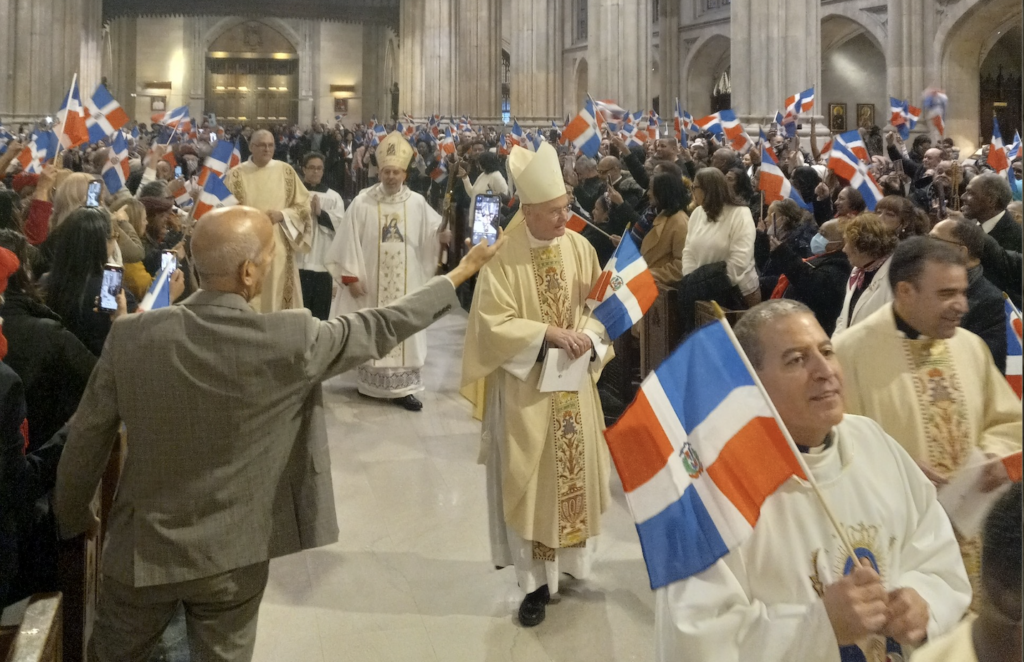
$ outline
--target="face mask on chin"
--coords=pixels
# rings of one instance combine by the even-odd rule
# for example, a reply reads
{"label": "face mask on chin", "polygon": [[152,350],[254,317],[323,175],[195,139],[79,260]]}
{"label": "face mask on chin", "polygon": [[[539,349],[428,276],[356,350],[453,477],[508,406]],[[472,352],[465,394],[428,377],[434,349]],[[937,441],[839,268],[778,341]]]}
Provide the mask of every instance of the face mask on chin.
{"label": "face mask on chin", "polygon": [[825,253],[829,242],[824,236],[818,233],[810,240],[810,249],[814,255],[821,255]]}

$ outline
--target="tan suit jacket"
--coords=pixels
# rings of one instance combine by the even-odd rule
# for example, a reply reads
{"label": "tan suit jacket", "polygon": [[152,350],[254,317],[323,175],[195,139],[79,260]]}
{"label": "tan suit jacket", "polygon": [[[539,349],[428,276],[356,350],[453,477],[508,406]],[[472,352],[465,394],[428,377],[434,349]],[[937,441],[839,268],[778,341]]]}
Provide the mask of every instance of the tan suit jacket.
{"label": "tan suit jacket", "polygon": [[645,236],[640,247],[642,255],[656,281],[661,284],[669,284],[676,283],[682,279],[682,253],[685,245],[689,218],[685,212],[680,211],[670,217],[660,214],[654,219],[651,228]]}
{"label": "tan suit jacket", "polygon": [[123,421],[128,431],[128,454],[108,523],[101,572],[135,587],[194,580],[337,540],[338,533],[320,381],[387,354],[394,347],[458,305],[452,283],[442,276],[384,309],[369,309],[321,323],[304,309],[258,315],[239,295],[200,291],[180,305],[121,318],[114,324],[75,416],[58,470],[53,504],[60,532],[65,538],[84,532],[92,521],[88,505],[101,479],[115,434]]}

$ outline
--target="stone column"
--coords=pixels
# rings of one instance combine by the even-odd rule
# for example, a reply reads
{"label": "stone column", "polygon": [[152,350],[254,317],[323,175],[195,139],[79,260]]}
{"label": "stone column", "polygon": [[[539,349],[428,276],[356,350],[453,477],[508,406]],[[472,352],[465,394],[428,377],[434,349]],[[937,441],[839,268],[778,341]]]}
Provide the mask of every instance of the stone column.
{"label": "stone column", "polygon": [[109,90],[122,106],[129,117],[136,117],[136,99],[133,95],[137,88],[137,19],[133,17],[123,17],[110,22],[108,30],[109,50],[105,50],[103,74],[107,77]]}
{"label": "stone column", "polygon": [[788,96],[811,87],[816,89],[815,116],[822,117],[820,94],[821,42],[820,3],[803,0],[733,0],[731,12],[731,65],[732,105],[737,115],[745,121],[763,122],[774,116]]}
{"label": "stone column", "polygon": [[19,121],[34,121],[57,112],[75,74],[79,74],[79,84],[83,95],[90,95],[100,81],[102,33],[101,16],[101,0],[0,0],[0,118],[9,124]]}
{"label": "stone column", "polygon": [[489,124],[500,123],[501,105],[500,79],[501,73],[501,5],[499,0],[454,0],[457,49],[456,76],[455,80],[456,100],[455,107],[457,112],[466,114],[475,121]]}
{"label": "stone column", "polygon": [[[588,62],[591,87],[589,91],[594,98],[615,100],[620,106],[630,110],[648,109],[651,102],[649,87],[651,67],[651,43],[652,19],[650,2],[637,2],[633,0],[597,0],[589,4],[588,49]],[[678,4],[678,2],[665,2],[664,4]]]}
{"label": "stone column", "polygon": [[361,117],[347,118],[346,125],[353,125],[361,121],[366,122],[373,116],[380,118],[386,117],[389,112],[385,97],[392,81],[387,79],[386,64],[388,31],[384,26],[376,24],[363,24],[362,76],[362,89],[356,91],[361,100]]}
{"label": "stone column", "polygon": [[[307,126],[311,125],[316,114],[316,100],[321,92],[315,89],[319,82],[320,60],[320,28],[318,20],[297,20],[292,24],[299,36],[298,53],[299,57],[298,96],[298,125]],[[319,118],[321,122],[325,118]]]}
{"label": "stone column", "polygon": [[936,49],[934,42],[937,27],[936,0],[888,0],[888,50],[886,57],[889,94],[908,100],[914,105],[919,105],[921,93],[929,86],[938,85],[937,68],[934,55]]}
{"label": "stone column", "polygon": [[680,89],[681,83],[681,55],[679,34],[680,22],[680,2],[662,0],[659,5],[659,42],[660,88],[658,92],[660,99],[660,115],[671,118],[671,114],[675,98],[683,98],[685,93]]}
{"label": "stone column", "polygon": [[190,115],[200,121],[205,113],[206,55],[211,36],[210,31],[218,19],[211,17],[186,17],[183,23],[183,56],[185,63],[182,86],[183,103],[188,105]]}
{"label": "stone column", "polygon": [[563,43],[562,17],[554,0],[514,0],[511,4],[511,93],[510,98],[511,112],[521,123],[542,124],[561,116],[560,97],[560,66]]}
{"label": "stone column", "polygon": [[445,116],[463,112],[455,104],[456,41],[453,17],[453,0],[402,0],[400,21],[401,63],[399,80],[400,100],[399,113],[407,112],[419,118],[438,113]]}

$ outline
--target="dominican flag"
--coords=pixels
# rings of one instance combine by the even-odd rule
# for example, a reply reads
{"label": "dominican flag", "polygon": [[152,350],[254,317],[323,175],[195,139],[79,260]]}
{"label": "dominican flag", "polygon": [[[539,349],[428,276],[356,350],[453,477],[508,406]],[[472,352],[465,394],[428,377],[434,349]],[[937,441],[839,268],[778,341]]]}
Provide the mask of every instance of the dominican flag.
{"label": "dominican flag", "polygon": [[121,106],[112,96],[104,85],[100,84],[90,98],[85,101],[86,117],[85,122],[87,129],[90,143],[94,144],[117,132],[131,121]]}
{"label": "dominican flag", "polygon": [[59,142],[66,150],[89,142],[90,137],[85,118],[86,112],[83,107],[79,92],[76,75],[68,93],[64,98],[62,105],[57,114],[57,123],[60,127]]}
{"label": "dominican flag", "polygon": [[453,136],[452,137],[451,129],[446,127],[444,137],[440,143],[440,148],[443,153],[448,154],[453,154],[456,152],[456,148]]}
{"label": "dominican flag", "polygon": [[210,155],[205,159],[202,170],[197,181],[200,186],[204,185],[208,177],[212,174],[218,177],[222,178],[231,166],[229,165],[232,158],[234,147],[229,141],[218,141],[215,145]]}
{"label": "dominican flag", "polygon": [[604,325],[610,339],[614,340],[635,325],[652,306],[658,295],[658,288],[635,242],[629,232],[625,234],[588,295],[586,303],[593,310],[593,315]]}
{"label": "dominican flag", "polygon": [[849,181],[851,186],[856,189],[862,194],[868,210],[874,211],[877,203],[883,196],[877,183],[860,159],[841,142],[835,141],[832,147],[828,168],[836,173],[840,177]]}
{"label": "dominican flag", "polygon": [[535,152],[540,149],[541,145],[545,142],[544,138],[541,132],[538,131],[536,134],[533,134],[528,137],[528,141],[527,148],[531,151]]}
{"label": "dominican flag", "polygon": [[1002,138],[997,118],[993,117],[993,131],[987,158],[988,165],[992,167],[997,173],[1002,173],[1010,168],[1010,163],[1007,157],[1006,148]]}
{"label": "dominican flag", "polygon": [[42,170],[43,165],[55,157],[60,144],[58,137],[53,131],[42,131],[38,129],[33,134],[29,144],[24,147],[16,158],[25,172],[39,174]]}
{"label": "dominican flag", "polygon": [[179,127],[186,132],[191,128],[189,120],[189,109],[187,105],[179,107],[167,112],[154,113],[151,117],[152,123],[161,124],[168,127],[175,128]]}
{"label": "dominican flag", "polygon": [[836,136],[835,142],[842,143],[850,151],[862,161],[868,163],[869,159],[865,144],[858,130],[852,130]]}
{"label": "dominican flag", "polygon": [[123,135],[118,130],[110,147],[108,161],[104,166],[101,174],[109,193],[113,194],[124,188],[130,172],[128,150],[128,145]]}
{"label": "dominican flag", "polygon": [[912,106],[906,101],[890,97],[890,107],[892,114],[890,122],[897,130],[903,140],[908,140],[910,130],[914,129],[921,114],[921,109]]}
{"label": "dominican flag", "polygon": [[233,168],[241,164],[241,156],[240,151],[237,140],[233,144],[232,154],[229,163],[229,169]]}
{"label": "dominican flag", "polygon": [[569,218],[566,227],[569,229],[578,233],[582,233],[590,223],[585,216],[586,212],[577,212],[575,208],[571,208]]}
{"label": "dominican flag", "polygon": [[777,111],[772,123],[781,128],[784,122],[784,117],[781,111]]}
{"label": "dominican flag", "polygon": [[922,105],[922,111],[927,119],[935,126],[941,136],[944,136],[944,120],[948,103],[948,97],[943,91],[936,88],[927,88],[923,94]]}
{"label": "dominican flag", "polygon": [[1021,137],[1019,133],[1015,131],[1014,140],[1011,146],[1006,151],[1007,160],[1012,163],[1015,160],[1021,156]]}
{"label": "dominican flag", "polygon": [[741,154],[749,151],[754,144],[730,108],[693,121],[702,129],[724,137],[730,147]]}
{"label": "dominican flag", "polygon": [[448,175],[447,166],[445,160],[441,159],[436,167],[431,171],[430,176],[433,182],[438,183],[445,181]]}
{"label": "dominican flag", "polygon": [[724,131],[722,126],[721,117],[721,112],[717,112],[710,115],[700,118],[694,120],[694,122],[701,130],[712,133],[718,136],[723,135]]}
{"label": "dominican flag", "polygon": [[231,193],[221,178],[217,177],[208,177],[197,200],[193,217],[194,219],[198,220],[209,211],[215,208],[229,206],[233,206],[239,204],[237,200]]}
{"label": "dominican flag", "polygon": [[627,111],[611,100],[600,100],[598,101],[593,101],[594,110],[596,111],[594,115],[599,129],[607,122],[611,131],[617,131]]}
{"label": "dominican flag", "polygon": [[563,132],[562,138],[563,144],[571,144],[578,150],[589,157],[595,158],[599,151],[601,140],[593,100],[588,97],[584,108],[572,119]]}
{"label": "dominican flag", "polygon": [[674,131],[675,138],[679,142],[681,146],[686,147],[687,143],[686,128],[683,121],[683,112],[678,97],[676,97],[673,115]]}
{"label": "dominican flag", "polygon": [[510,143],[509,148],[516,146],[523,146],[525,142],[525,138],[524,133],[521,127],[518,123],[517,119],[514,118],[512,127],[509,134],[508,139]]}
{"label": "dominican flag", "polygon": [[1020,399],[1022,395],[1022,320],[1019,312],[1008,298],[1004,298],[1004,303],[1006,322],[1007,350],[1007,358],[1005,376],[1011,386]]}
{"label": "dominican flag", "polygon": [[779,166],[774,152],[763,137],[760,144],[761,156],[761,164],[758,188],[764,192],[765,200],[769,204],[786,198],[791,199],[804,209],[813,212],[813,207],[805,201],[797,190],[793,187]]}
{"label": "dominican flag", "polygon": [[620,131],[620,135],[627,145],[627,147],[632,147],[637,146],[642,147],[644,143],[638,136],[639,132],[638,124],[642,117],[643,113],[638,111],[634,116],[627,116]]}
{"label": "dominican flag", "polygon": [[658,140],[660,137],[660,119],[656,112],[653,109],[648,112],[647,128],[648,140]]}
{"label": "dominican flag", "polygon": [[[188,188],[183,184],[185,183],[178,182],[175,189],[171,191],[171,195],[174,199],[175,204],[180,208],[185,208],[192,205],[194,203]],[[217,178],[209,178],[212,179],[219,179]]]}
{"label": "dominican flag", "polygon": [[435,139],[439,138],[440,133],[439,126],[441,119],[441,115],[435,114],[428,118],[428,129],[430,133]]}
{"label": "dominican flag", "polygon": [[748,539],[758,521],[764,503],[790,478],[807,478],[796,450],[788,439],[732,335],[723,322],[713,322],[689,336],[642,384],[637,397],[616,423],[604,432],[638,531],[652,590],[704,571]]}
{"label": "dominican flag", "polygon": [[6,153],[8,149],[8,143],[14,139],[14,135],[7,131],[4,127],[0,126],[0,155]]}
{"label": "dominican flag", "polygon": [[366,127],[367,131],[374,131],[377,125],[377,120],[375,115],[373,115],[369,123]]}
{"label": "dominican flag", "polygon": [[508,143],[506,139],[506,135],[504,133],[499,136],[499,142],[497,152],[500,155],[507,155],[510,153],[510,149]]}
{"label": "dominican flag", "polygon": [[167,265],[158,272],[146,294],[138,305],[138,309],[144,311],[155,310],[161,308],[169,307],[172,303],[170,299],[170,280],[176,269],[172,269],[171,265]]}
{"label": "dominican flag", "polygon": [[800,115],[809,111],[813,108],[814,102],[814,87],[791,96],[786,99],[784,104],[785,108],[785,115],[787,119],[790,118],[795,122]]}
{"label": "dominican flag", "polygon": [[380,141],[386,137],[387,133],[385,127],[381,124],[375,124],[373,130],[373,135],[371,140],[370,145],[374,147],[379,145]]}

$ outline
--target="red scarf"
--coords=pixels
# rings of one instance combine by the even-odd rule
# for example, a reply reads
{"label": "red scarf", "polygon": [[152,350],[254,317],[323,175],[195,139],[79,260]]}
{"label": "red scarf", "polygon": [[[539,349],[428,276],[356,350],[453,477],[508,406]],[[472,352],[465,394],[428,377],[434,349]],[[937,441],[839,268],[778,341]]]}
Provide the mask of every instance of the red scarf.
{"label": "red scarf", "polygon": [[871,263],[862,269],[858,267],[854,267],[849,278],[849,288],[855,290],[862,287],[865,278],[865,274],[876,271],[887,258],[889,256],[886,256]]}

